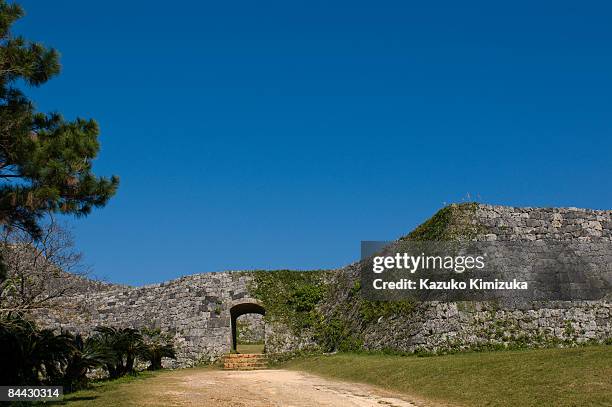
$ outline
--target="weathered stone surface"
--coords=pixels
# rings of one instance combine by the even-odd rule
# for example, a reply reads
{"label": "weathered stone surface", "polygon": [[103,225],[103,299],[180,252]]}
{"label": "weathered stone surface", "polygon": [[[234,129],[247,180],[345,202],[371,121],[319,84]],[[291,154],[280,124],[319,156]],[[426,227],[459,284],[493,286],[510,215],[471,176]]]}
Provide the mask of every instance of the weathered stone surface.
{"label": "weathered stone surface", "polygon": [[252,278],[248,273],[236,272],[222,272],[200,274],[184,277],[168,282],[137,287],[131,287],[107,285],[105,291],[81,293],[64,300],[59,308],[36,315],[37,319],[45,326],[79,332],[87,333],[99,325],[140,328],[153,326],[174,333],[178,351],[177,366],[188,366],[201,361],[213,361],[229,351],[231,344],[230,307],[235,304],[237,294],[242,302],[257,302],[248,296],[248,285]]}
{"label": "weathered stone surface", "polygon": [[[89,285],[80,293],[63,300],[58,310],[37,313],[36,318],[45,326],[87,333],[98,325],[129,327],[153,326],[174,333],[179,357],[173,366],[189,366],[200,361],[212,361],[229,352],[231,346],[230,307],[243,302],[256,302],[249,294],[249,286],[254,280],[250,272],[220,272],[193,275],[160,284],[132,287],[107,284]],[[612,307],[610,296],[598,301],[550,301],[537,304],[461,303],[444,303],[432,302],[420,304],[410,317],[391,316],[365,325],[355,320],[365,348],[402,351],[460,349],[483,345],[500,345],[518,343],[535,346],[559,342],[578,343],[590,340],[602,341],[612,337]],[[612,259],[609,251],[594,251],[592,243],[612,243],[612,212],[570,208],[518,208],[478,204],[472,221],[485,229],[477,238],[488,241],[526,241],[551,240],[579,242],[591,265],[601,271],[607,282],[612,283]],[[265,344],[268,352],[287,352],[317,346],[310,332],[294,333],[285,325],[275,322],[265,325]],[[357,278],[354,264],[335,271],[337,276]],[[329,312],[347,300],[341,293],[324,307]]]}
{"label": "weathered stone surface", "polygon": [[249,314],[245,314],[237,319],[238,343],[246,344],[253,343],[263,343],[265,336],[263,315],[251,313]]}
{"label": "weathered stone surface", "polygon": [[[612,337],[612,295],[608,290],[608,295],[598,301],[545,301],[526,303],[514,303],[510,301],[466,302],[429,302],[419,304],[410,317],[394,316],[379,319],[375,324],[365,324],[361,321],[353,321],[352,325],[358,327],[355,333],[363,342],[364,347],[371,350],[420,351],[433,352],[471,348],[481,346],[510,346],[514,345],[541,346],[581,343],[589,340],[602,342]],[[612,284],[612,263],[609,258],[612,253],[612,229],[610,222],[612,211],[601,211],[571,208],[520,208],[485,205],[477,205],[471,222],[484,227],[475,240],[492,241],[532,241],[534,254],[538,249],[537,241],[548,240],[568,242],[573,250],[588,261],[588,265],[601,275],[609,288]],[[353,281],[359,280],[358,267],[355,263],[338,271],[350,281],[332,302],[337,305],[350,303],[349,291]],[[326,308],[327,315],[334,313],[336,306]],[[358,315],[358,310],[353,310],[352,315]]]}

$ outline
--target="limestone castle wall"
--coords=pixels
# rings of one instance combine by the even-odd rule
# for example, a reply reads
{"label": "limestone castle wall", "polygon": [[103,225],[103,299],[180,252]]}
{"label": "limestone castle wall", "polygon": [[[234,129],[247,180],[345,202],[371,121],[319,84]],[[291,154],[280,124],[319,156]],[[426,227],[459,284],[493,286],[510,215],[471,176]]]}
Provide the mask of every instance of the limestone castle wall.
{"label": "limestone castle wall", "polygon": [[248,273],[238,272],[218,272],[192,275],[159,284],[146,285],[141,287],[109,286],[104,292],[77,294],[63,301],[60,307],[37,315],[37,319],[45,326],[64,329],[74,332],[88,333],[99,325],[123,327],[158,327],[175,335],[178,358],[176,364],[180,366],[189,366],[201,361],[211,361],[230,351],[231,343],[230,309],[235,303],[256,301],[249,297],[247,285],[251,279]]}
{"label": "limestone castle wall", "polygon": [[[362,342],[364,349],[406,351],[435,351],[465,349],[476,346],[519,344],[539,346],[610,340],[612,336],[612,304],[610,295],[597,301],[552,301],[544,303],[511,307],[489,302],[485,303],[422,303],[409,315],[391,315],[369,323],[359,320],[359,312],[347,289],[335,290],[335,296],[322,306],[323,313],[328,316],[341,307],[353,334]],[[87,333],[99,325],[130,327],[158,327],[175,335],[179,359],[172,366],[189,366],[201,361],[213,361],[229,351],[231,346],[230,307],[243,302],[257,302],[249,293],[254,274],[247,272],[216,272],[191,275],[163,283],[136,287],[105,285],[98,290],[87,289],[62,301],[56,309],[40,312],[35,316],[43,326]],[[469,221],[482,227],[476,239],[484,240],[517,241],[557,240],[576,244],[589,261],[589,265],[612,286],[612,212],[571,208],[518,208],[477,204]],[[279,323],[267,323],[265,330],[266,349],[270,352],[286,352],[307,346],[317,346],[311,332],[296,333]],[[354,264],[335,271],[336,275],[351,281],[358,279]]]}
{"label": "limestone castle wall", "polygon": [[[357,307],[342,309],[342,313],[349,314],[347,322],[356,338],[363,342],[363,347],[370,350],[441,352],[483,347],[572,345],[589,341],[600,342],[610,341],[612,337],[612,295],[608,289],[608,295],[598,300],[590,301],[549,301],[517,304],[492,301],[484,302],[433,302],[421,303],[408,315],[391,315],[370,323],[364,323],[359,317]],[[612,210],[605,211],[571,208],[521,208],[486,205],[477,205],[470,219],[471,223],[479,226],[478,240],[535,242],[539,240],[551,240],[565,242],[585,259],[590,272],[602,276],[608,288],[612,286]],[[343,269],[340,275],[348,281],[344,283],[345,289],[337,291],[333,307],[328,307],[326,313],[332,316],[338,308],[353,301],[350,291],[352,284],[359,279],[357,263]],[[530,244],[522,245],[528,251]]]}

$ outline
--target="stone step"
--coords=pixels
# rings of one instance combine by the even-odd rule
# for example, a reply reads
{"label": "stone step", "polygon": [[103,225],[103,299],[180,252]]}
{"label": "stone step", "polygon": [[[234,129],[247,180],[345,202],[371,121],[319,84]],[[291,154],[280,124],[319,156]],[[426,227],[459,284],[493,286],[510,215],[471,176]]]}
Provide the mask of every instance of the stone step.
{"label": "stone step", "polygon": [[224,364],[246,365],[267,365],[267,361],[263,360],[259,361],[241,361],[226,360],[225,359]]}
{"label": "stone step", "polygon": [[224,369],[229,370],[254,369],[266,369],[268,365],[264,364],[233,364],[229,363],[231,364],[224,364]]}
{"label": "stone step", "polygon": [[264,359],[226,359],[225,358],[224,363],[244,363],[242,364],[251,363],[262,363],[264,364],[268,362]]}
{"label": "stone step", "polygon": [[224,357],[223,361],[223,365],[224,369],[231,370],[248,370],[263,369],[267,368],[267,359],[265,355],[261,354],[229,354]]}
{"label": "stone step", "polygon": [[231,364],[234,365],[267,365],[267,361],[263,360],[256,360],[258,361],[252,360],[224,360],[224,364],[227,365]]}
{"label": "stone step", "polygon": [[224,370],[242,371],[259,370],[264,370],[268,368],[266,367],[231,367],[225,368],[224,366]]}
{"label": "stone step", "polygon": [[269,367],[266,365],[245,365],[238,363],[228,363],[230,364],[225,364],[224,363],[223,368],[227,370],[232,370],[251,369],[266,369]]}
{"label": "stone step", "polygon": [[260,358],[265,358],[265,354],[248,354],[232,353],[234,354],[229,354],[225,355],[225,358],[237,359],[241,359]]}
{"label": "stone step", "polygon": [[267,364],[267,360],[263,359],[243,359],[245,360],[239,359],[226,359],[225,358],[224,363],[230,363],[251,364]]}

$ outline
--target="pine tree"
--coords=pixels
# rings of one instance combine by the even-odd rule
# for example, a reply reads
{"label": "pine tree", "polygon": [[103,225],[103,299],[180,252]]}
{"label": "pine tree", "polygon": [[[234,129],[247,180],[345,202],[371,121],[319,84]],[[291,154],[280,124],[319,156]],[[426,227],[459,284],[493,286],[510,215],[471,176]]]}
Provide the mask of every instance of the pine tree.
{"label": "pine tree", "polygon": [[11,25],[24,15],[21,6],[0,0],[0,224],[5,227],[16,227],[27,231],[37,237],[40,233],[39,221],[46,213],[59,213],[80,216],[89,214],[93,207],[103,207],[115,193],[118,186],[118,178],[114,176],[110,178],[98,177],[92,172],[92,160],[97,156],[99,149],[98,135],[99,129],[96,121],[78,118],[73,121],[68,121],[58,114],[48,114],[37,112],[33,104],[17,86],[21,83],[36,87],[42,85],[60,72],[59,56],[56,50],[11,34]]}

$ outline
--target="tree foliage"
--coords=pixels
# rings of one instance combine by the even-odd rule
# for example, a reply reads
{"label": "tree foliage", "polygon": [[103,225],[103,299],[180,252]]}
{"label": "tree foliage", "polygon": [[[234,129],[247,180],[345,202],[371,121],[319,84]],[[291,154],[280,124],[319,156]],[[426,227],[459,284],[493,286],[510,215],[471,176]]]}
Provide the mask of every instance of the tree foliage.
{"label": "tree foliage", "polygon": [[89,214],[94,207],[103,207],[115,193],[119,182],[117,177],[105,178],[96,176],[92,171],[92,163],[99,151],[99,126],[94,120],[78,118],[72,121],[67,120],[57,113],[46,114],[36,111],[34,105],[17,85],[40,86],[60,72],[59,55],[57,51],[11,33],[11,27],[24,14],[20,6],[0,0],[0,221],[3,225],[23,229],[37,237],[41,236],[40,219],[47,213],[60,213],[80,216]]}
{"label": "tree foliage", "polygon": [[83,277],[87,275],[87,269],[81,262],[81,253],[75,250],[72,235],[68,229],[60,225],[51,217],[41,225],[42,233],[40,239],[35,239],[28,233],[22,230],[5,228],[0,231],[0,250],[5,268],[5,278],[0,280],[0,315],[15,312],[21,312],[52,307],[54,299],[71,294],[88,283]]}

